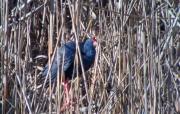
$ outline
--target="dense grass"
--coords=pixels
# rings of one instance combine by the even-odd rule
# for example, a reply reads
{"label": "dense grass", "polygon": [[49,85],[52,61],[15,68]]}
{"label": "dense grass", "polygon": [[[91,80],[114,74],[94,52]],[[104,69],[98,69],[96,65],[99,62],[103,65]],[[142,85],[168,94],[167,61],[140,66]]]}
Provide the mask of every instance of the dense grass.
{"label": "dense grass", "polygon": [[1,2],[1,18],[2,22],[1,29],[1,75],[4,79],[4,83],[1,82],[1,94],[3,102],[2,113],[9,113],[25,114],[30,113],[59,113],[62,108],[65,101],[64,87],[60,80],[60,76],[56,84],[52,84],[52,88],[37,88],[37,83],[39,80],[39,74],[47,62],[47,58],[50,60],[54,55],[54,50],[69,40],[78,40],[85,41],[86,37],[96,37],[98,44],[96,58],[95,62],[91,69],[82,76],[79,76],[70,82],[71,89],[70,93],[72,101],[81,101],[74,105],[75,111],[71,110],[70,106],[60,113],[80,113],[84,112],[101,114],[108,113],[116,114],[119,113],[169,113],[180,113],[180,99],[179,95],[180,83],[180,20],[180,12],[178,8],[178,0],[171,0],[167,1],[161,0],[130,0],[120,1],[106,0],[94,2],[90,0],[72,2],[69,0],[62,1],[56,0],[37,0],[37,2],[32,0],[24,1],[14,0],[8,4],[3,0]]}

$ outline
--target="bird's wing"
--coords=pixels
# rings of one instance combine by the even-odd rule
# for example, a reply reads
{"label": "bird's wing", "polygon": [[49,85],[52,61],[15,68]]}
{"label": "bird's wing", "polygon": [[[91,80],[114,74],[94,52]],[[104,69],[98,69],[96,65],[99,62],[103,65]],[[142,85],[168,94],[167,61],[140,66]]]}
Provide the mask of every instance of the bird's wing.
{"label": "bird's wing", "polygon": [[[63,64],[63,56],[64,58],[64,64],[63,71],[66,71],[70,66],[70,65],[74,63],[75,56],[76,50],[76,45],[74,41],[71,41],[63,45],[64,47],[65,48],[60,48],[60,50],[58,51],[61,58],[60,61],[61,59],[60,63]],[[83,42],[79,42],[79,47],[82,54],[82,52],[84,44]],[[65,53],[64,51],[65,49]],[[62,65],[61,66],[62,68]]]}
{"label": "bird's wing", "polygon": [[[59,68],[59,71],[61,74],[62,68],[63,65],[63,71],[66,71],[69,67],[72,63],[73,64],[75,56],[75,48],[76,50],[75,45],[76,47],[75,42],[71,41],[72,42],[69,42],[63,45],[58,49],[53,62],[52,65],[50,72],[51,72],[51,82],[55,82],[55,81],[57,77],[57,68]],[[40,82],[41,84],[44,83],[45,79],[49,69],[49,64],[47,63],[42,73],[42,77]],[[49,81],[48,79],[46,82],[46,86],[49,82]],[[59,65],[57,62],[57,57],[59,60]],[[59,56],[56,55],[58,54]]]}
{"label": "bird's wing", "polygon": [[59,64],[60,68],[61,70],[62,68],[62,64],[63,66],[63,71],[66,71],[69,67],[74,61],[75,55],[75,42],[69,42],[65,44],[59,49],[58,53],[60,58],[60,66]]}

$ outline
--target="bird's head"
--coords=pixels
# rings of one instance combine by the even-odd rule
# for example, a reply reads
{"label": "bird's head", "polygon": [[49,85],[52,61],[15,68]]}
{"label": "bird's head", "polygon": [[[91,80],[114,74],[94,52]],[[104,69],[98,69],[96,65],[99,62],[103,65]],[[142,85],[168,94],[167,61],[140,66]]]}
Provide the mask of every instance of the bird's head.
{"label": "bird's head", "polygon": [[91,38],[87,39],[84,45],[84,47],[83,51],[86,52],[91,50],[95,50],[95,49],[97,45],[97,40],[94,38]]}
{"label": "bird's head", "polygon": [[94,49],[97,45],[97,41],[96,38],[92,37],[94,38],[91,38],[91,39],[93,43],[93,44]]}

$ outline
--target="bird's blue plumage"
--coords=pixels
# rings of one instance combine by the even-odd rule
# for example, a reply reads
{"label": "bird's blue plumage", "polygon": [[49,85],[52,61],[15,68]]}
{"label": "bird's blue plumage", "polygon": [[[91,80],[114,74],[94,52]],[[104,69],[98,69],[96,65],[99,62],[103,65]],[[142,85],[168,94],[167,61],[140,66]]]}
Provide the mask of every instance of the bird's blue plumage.
{"label": "bird's blue plumage", "polygon": [[[55,82],[57,77],[57,68],[59,68],[59,73],[60,75],[62,70],[63,71],[65,72],[65,78],[73,79],[72,78],[73,75],[76,76],[76,70],[74,70],[74,62],[75,58],[76,48],[76,42],[72,41],[70,41],[63,45],[58,49],[56,54],[50,71],[51,71],[51,82]],[[85,43],[81,42],[79,42],[79,47],[81,52],[81,56],[83,64],[84,70],[87,71],[91,66],[94,63],[96,51],[95,52],[95,47],[93,46],[93,42],[91,38],[89,38]],[[41,83],[43,83],[45,79],[49,68],[49,64],[47,63],[42,73],[42,76]],[[82,73],[82,71],[80,62],[79,60],[78,69],[79,67],[78,74],[81,75]],[[59,66],[57,62],[57,61],[57,57],[59,61]],[[50,80],[47,80],[47,84],[48,82]],[[63,57],[64,59],[64,64],[63,61]],[[74,75],[73,72],[73,70],[74,71]],[[57,55],[58,53],[58,57]]]}

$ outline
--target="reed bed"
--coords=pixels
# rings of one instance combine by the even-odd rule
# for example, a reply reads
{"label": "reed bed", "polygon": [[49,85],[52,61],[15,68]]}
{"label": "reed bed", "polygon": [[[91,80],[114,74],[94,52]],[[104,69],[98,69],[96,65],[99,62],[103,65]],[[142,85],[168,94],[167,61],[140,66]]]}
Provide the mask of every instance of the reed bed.
{"label": "reed bed", "polygon": [[[49,113],[75,113],[120,114],[130,114],[136,113],[140,114],[144,113],[163,114],[165,113],[170,114],[180,113],[180,11],[179,0],[103,0],[12,0],[0,0],[1,20],[0,34],[1,46],[1,64],[0,90],[1,102],[0,108],[3,113],[11,114],[12,113],[20,114]],[[37,84],[42,71],[47,61],[53,59],[55,54],[56,49],[69,40],[80,41],[85,41],[87,37],[95,37],[98,41],[98,45],[96,49],[96,59],[92,68],[81,76],[78,76],[70,82],[71,87],[70,92],[71,100],[77,102],[73,105],[76,109],[72,110],[69,105],[64,111],[60,112],[66,97],[64,91],[64,87],[59,74],[57,83],[51,84],[49,88],[43,87],[38,89]]]}

